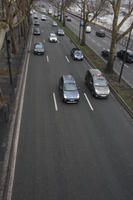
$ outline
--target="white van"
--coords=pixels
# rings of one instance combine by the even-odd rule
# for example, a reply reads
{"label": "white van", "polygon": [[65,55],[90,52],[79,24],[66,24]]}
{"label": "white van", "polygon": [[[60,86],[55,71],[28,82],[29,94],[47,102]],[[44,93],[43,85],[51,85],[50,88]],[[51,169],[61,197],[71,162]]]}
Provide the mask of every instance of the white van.
{"label": "white van", "polygon": [[91,33],[91,27],[90,26],[86,26],[86,33]]}

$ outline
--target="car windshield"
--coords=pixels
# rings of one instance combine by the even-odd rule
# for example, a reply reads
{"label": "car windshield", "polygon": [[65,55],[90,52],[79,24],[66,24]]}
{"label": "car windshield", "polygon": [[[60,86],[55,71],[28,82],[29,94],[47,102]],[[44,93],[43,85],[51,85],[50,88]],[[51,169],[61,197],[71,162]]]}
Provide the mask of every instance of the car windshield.
{"label": "car windshield", "polygon": [[65,32],[61,29],[60,29],[57,31],[62,33]]}
{"label": "car windshield", "polygon": [[51,33],[50,35],[51,37],[55,37],[57,36],[53,33]]}
{"label": "car windshield", "polygon": [[72,91],[77,90],[76,84],[74,83],[65,83],[64,86],[64,90],[67,91]]}
{"label": "car windshield", "polygon": [[82,56],[82,52],[78,50],[76,50],[75,53],[76,55],[81,56]]}
{"label": "car windshield", "polygon": [[43,48],[43,45],[41,44],[36,44],[35,48],[39,49]]}
{"label": "car windshield", "polygon": [[95,77],[94,80],[94,85],[98,87],[103,87],[107,86],[107,82],[104,77]]}

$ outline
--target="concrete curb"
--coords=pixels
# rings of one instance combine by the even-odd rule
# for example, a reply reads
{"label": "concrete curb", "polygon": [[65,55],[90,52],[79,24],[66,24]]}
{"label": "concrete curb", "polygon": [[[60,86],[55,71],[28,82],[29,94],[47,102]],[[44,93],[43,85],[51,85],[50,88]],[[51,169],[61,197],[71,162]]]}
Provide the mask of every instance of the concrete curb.
{"label": "concrete curb", "polygon": [[[15,135],[15,130],[17,118],[18,113],[19,109],[19,104],[21,96],[21,89],[23,84],[23,80],[25,75],[26,63],[28,55],[29,45],[29,39],[28,42],[25,52],[25,56],[20,79],[18,86],[18,88],[16,90],[16,99],[14,105],[14,109],[12,113],[12,119],[10,123],[9,130],[7,146],[6,152],[4,158],[4,162],[3,162],[1,175],[0,182],[0,198],[1,200],[5,198],[4,197],[6,189],[8,178],[8,176],[10,172],[10,164],[12,155],[12,151]],[[28,38],[31,36],[31,26],[30,29],[29,33]]]}

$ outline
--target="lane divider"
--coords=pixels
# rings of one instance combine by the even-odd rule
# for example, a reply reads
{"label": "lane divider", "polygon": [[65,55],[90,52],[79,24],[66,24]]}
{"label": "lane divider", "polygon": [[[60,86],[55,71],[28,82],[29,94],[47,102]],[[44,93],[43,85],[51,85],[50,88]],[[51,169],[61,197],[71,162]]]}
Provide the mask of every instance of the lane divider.
{"label": "lane divider", "polygon": [[85,92],[84,95],[86,99],[86,100],[90,107],[93,112],[94,110]]}
{"label": "lane divider", "polygon": [[65,57],[68,63],[70,63],[70,61],[66,55]]}
{"label": "lane divider", "polygon": [[55,106],[55,110],[58,111],[58,108],[56,98],[55,93],[53,93],[54,104]]}
{"label": "lane divider", "polygon": [[49,61],[49,59],[48,55],[46,56],[47,64]]}

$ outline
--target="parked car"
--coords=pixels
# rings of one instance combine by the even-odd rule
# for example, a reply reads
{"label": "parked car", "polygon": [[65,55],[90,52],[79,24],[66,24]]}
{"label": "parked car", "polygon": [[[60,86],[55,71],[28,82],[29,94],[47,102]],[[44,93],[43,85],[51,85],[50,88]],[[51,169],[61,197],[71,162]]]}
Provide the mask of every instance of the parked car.
{"label": "parked car", "polygon": [[57,38],[56,34],[54,33],[50,33],[49,37],[49,41],[53,43],[58,41]]}
{"label": "parked car", "polygon": [[86,85],[90,90],[93,96],[101,98],[105,98],[108,97],[108,96],[110,92],[110,90],[107,82],[105,78],[102,74],[100,70],[96,69],[91,69],[87,70],[85,77],[85,83]]}
{"label": "parked car", "polygon": [[71,17],[69,15],[67,18],[67,21],[71,21]]}
{"label": "parked car", "polygon": [[37,42],[39,43],[35,43],[34,46],[34,54],[39,55],[44,55],[45,50],[44,49],[44,44],[41,42]]}
{"label": "parked car", "polygon": [[110,51],[109,49],[103,49],[101,52],[102,57],[103,57],[107,60],[108,60]]}
{"label": "parked car", "polygon": [[35,20],[34,23],[35,26],[39,26],[40,24],[38,20]]}
{"label": "parked car", "polygon": [[98,30],[100,31],[96,31],[96,35],[99,37],[105,37],[105,31],[102,29]]}
{"label": "parked car", "polygon": [[127,50],[127,53],[125,49],[123,49],[117,52],[117,57],[118,57],[123,60],[124,60],[124,55],[125,57],[125,62],[129,63],[133,63],[133,51],[129,50]]}
{"label": "parked car", "polygon": [[58,28],[57,33],[59,36],[64,36],[65,34],[63,29],[59,29]]}
{"label": "parked car", "polygon": [[70,103],[78,103],[79,99],[80,99],[80,95],[77,87],[76,82],[72,75],[64,75],[60,77],[59,82],[59,89],[61,97],[63,101],[63,102]]}
{"label": "parked car", "polygon": [[42,21],[46,21],[46,15],[42,15],[41,18]]}
{"label": "parked car", "polygon": [[52,26],[57,27],[58,23],[57,25],[57,22],[53,21]]}
{"label": "parked car", "polygon": [[91,33],[91,27],[90,26],[86,26],[86,33]]}
{"label": "parked car", "polygon": [[71,51],[71,55],[74,60],[83,60],[84,57],[82,51],[81,50],[77,48],[73,48]]}
{"label": "parked car", "polygon": [[36,35],[40,35],[41,33],[40,28],[38,27],[34,27],[33,34]]}

